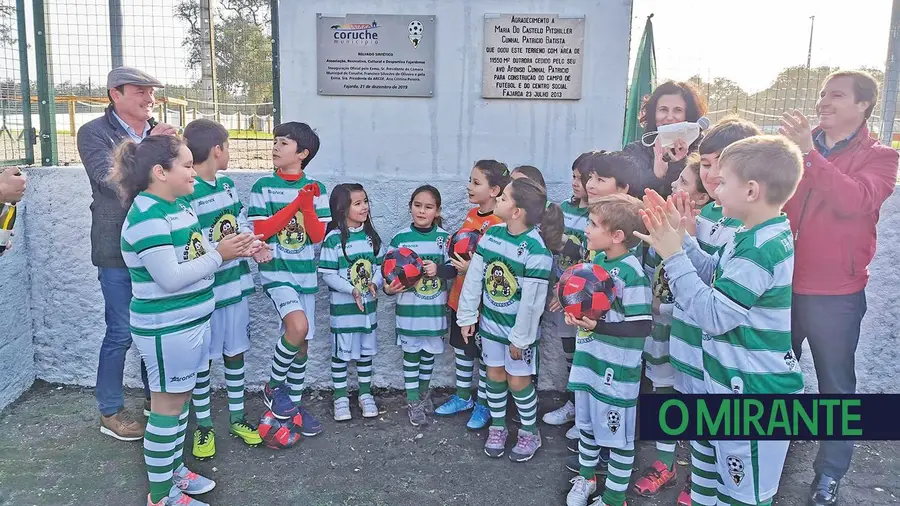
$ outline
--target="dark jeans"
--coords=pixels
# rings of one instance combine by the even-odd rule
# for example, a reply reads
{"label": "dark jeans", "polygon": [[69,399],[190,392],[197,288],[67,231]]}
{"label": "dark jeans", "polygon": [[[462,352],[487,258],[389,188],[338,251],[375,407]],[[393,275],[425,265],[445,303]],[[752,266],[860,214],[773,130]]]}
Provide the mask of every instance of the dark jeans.
{"label": "dark jeans", "polygon": [[[855,355],[860,335],[860,326],[867,309],[865,290],[849,295],[823,296],[793,294],[792,304],[792,333],[793,351],[799,360],[803,341],[808,339],[816,370],[820,394],[851,394],[856,393]],[[817,475],[823,473],[835,479],[841,479],[849,469],[853,451],[853,441],[821,441],[813,467]]]}
{"label": "dark jeans", "polygon": [[[132,288],[128,268],[113,268],[99,267],[98,276],[105,303],[105,315],[106,331],[100,350],[95,393],[99,411],[106,417],[118,412],[124,407],[123,377],[126,354],[132,343],[129,306],[132,296]],[[146,368],[141,361],[141,374],[146,398],[150,397]]]}

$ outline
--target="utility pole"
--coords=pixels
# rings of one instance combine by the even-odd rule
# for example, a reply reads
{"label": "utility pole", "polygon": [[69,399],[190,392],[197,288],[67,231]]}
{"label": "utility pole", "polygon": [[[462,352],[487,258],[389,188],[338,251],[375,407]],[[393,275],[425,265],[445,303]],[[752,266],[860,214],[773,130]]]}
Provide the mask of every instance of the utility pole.
{"label": "utility pole", "polygon": [[117,68],[124,65],[123,34],[123,18],[121,4],[121,0],[108,0],[109,10],[110,37],[112,68]]}
{"label": "utility pole", "polygon": [[811,59],[813,40],[813,35],[815,15],[809,17],[811,20],[810,35],[808,53],[807,66],[808,71],[811,66]]}
{"label": "utility pole", "polygon": [[215,114],[218,119],[218,107],[215,65],[215,36],[214,27],[216,0],[200,0],[201,56],[201,84],[203,92],[202,100],[209,103],[200,104],[201,111],[205,114]]}
{"label": "utility pole", "polygon": [[885,70],[882,101],[883,105],[882,110],[881,143],[887,146],[891,146],[894,120],[896,112],[898,93],[898,80],[900,80],[900,0],[893,0],[888,52]]}

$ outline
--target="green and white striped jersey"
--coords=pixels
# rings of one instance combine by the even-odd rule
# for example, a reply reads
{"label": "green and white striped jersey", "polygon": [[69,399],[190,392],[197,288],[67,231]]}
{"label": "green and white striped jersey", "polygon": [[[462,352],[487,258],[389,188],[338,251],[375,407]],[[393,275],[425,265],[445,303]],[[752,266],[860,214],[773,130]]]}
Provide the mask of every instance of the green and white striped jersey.
{"label": "green and white striped jersey", "polygon": [[[579,329],[573,363],[569,378],[568,390],[589,392],[594,398],[606,404],[626,408],[635,406],[640,388],[642,351],[645,339],[613,337]],[[638,258],[632,251],[613,259],[608,259],[602,254],[596,255],[594,263],[604,268],[616,282],[616,296],[604,320],[607,324],[633,321],[652,320],[652,301],[649,281]]]}
{"label": "green and white striped jersey", "polygon": [[[447,280],[436,277],[427,279],[423,277],[412,290],[402,292],[397,295],[396,308],[396,330],[398,336],[419,337],[441,337],[446,334],[448,327],[447,300],[449,288]],[[428,232],[422,232],[409,225],[395,234],[390,243],[389,251],[397,248],[404,247],[411,249],[423,260],[429,260],[440,266],[448,263],[449,233],[436,225]]]}
{"label": "green and white striped jersey", "polygon": [[360,311],[352,294],[330,289],[330,313],[331,330],[332,334],[372,333],[377,327],[377,299],[373,298],[369,292],[369,282],[380,286],[381,266],[384,256],[384,246],[376,256],[371,238],[360,228],[350,229],[346,243],[346,250],[342,247],[340,229],[334,229],[326,235],[321,250],[319,264],[319,272],[326,274],[336,274],[348,283],[348,289],[357,289],[363,298],[365,312]]}
{"label": "green and white striped jersey", "polygon": [[585,235],[585,229],[589,220],[589,215],[588,208],[580,208],[577,204],[573,204],[571,200],[566,200],[560,204],[563,213],[566,238],[566,242],[561,252],[555,256],[555,258],[560,274],[573,265],[582,261],[587,253]]}
{"label": "green and white striped jersey", "polygon": [[[642,244],[646,251],[643,255],[643,263],[644,273],[650,281],[652,298],[659,299],[659,313],[653,313],[653,323],[651,335],[647,337],[645,341],[643,358],[649,368],[670,367],[669,360],[669,341],[674,305],[674,298],[671,292],[663,267],[661,258],[650,245]],[[648,377],[652,376],[648,372]]]}
{"label": "green and white striped jersey", "polygon": [[[260,277],[265,290],[281,286],[291,287],[299,294],[314,294],[318,291],[314,247],[311,243],[304,227],[302,211],[298,211],[295,216],[285,228],[267,241],[273,248],[271,261],[259,265]],[[314,199],[316,214],[323,223],[331,220],[328,195],[324,185],[304,175],[298,181],[288,181],[273,173],[258,180],[252,187],[248,215],[250,221],[269,218],[292,202],[307,184],[317,184],[322,194]]]}
{"label": "green and white striped jersey", "polygon": [[152,336],[180,331],[200,324],[208,320],[215,307],[215,300],[212,288],[215,277],[211,275],[174,293],[167,292],[156,283],[143,264],[142,259],[145,255],[164,249],[171,250],[179,263],[190,261],[206,254],[208,246],[198,221],[188,202],[182,199],[170,202],[143,191],[134,200],[126,216],[121,235],[122,254],[131,278],[133,295],[130,305],[130,327],[133,334]]}
{"label": "green and white striped jersey", "polygon": [[763,394],[794,394],[803,392],[803,377],[792,351],[791,325],[792,282],[794,262],[794,246],[788,219],[783,214],[749,229],[739,229],[730,243],[722,250],[711,285],[716,303],[726,306],[734,315],[740,315],[733,325],[728,323],[728,318],[703,312],[695,315],[701,328],[706,330],[702,343],[705,380],[708,393]]}
{"label": "green and white striped jersey", "polygon": [[[197,216],[203,234],[210,246],[214,249],[222,237],[234,233],[239,233],[252,231],[247,221],[246,210],[242,204],[233,180],[217,172],[214,185],[199,177],[195,177],[194,193],[186,197]],[[254,285],[248,261],[244,258],[238,258],[224,263],[216,273],[213,288],[216,299],[216,308],[222,308],[236,303],[254,293]]]}
{"label": "green and white striped jersey", "polygon": [[[685,314],[682,308],[676,303],[673,312],[673,320],[670,335],[670,362],[675,369],[683,375],[682,379],[694,385],[690,393],[702,391],[704,387],[702,343],[703,333],[699,326]],[[731,241],[741,224],[739,220],[723,216],[721,206],[714,202],[710,202],[702,208],[696,219],[696,240],[702,250],[712,255]]]}
{"label": "green and white striped jersey", "polygon": [[520,288],[525,277],[547,284],[552,266],[552,257],[537,229],[533,227],[525,232],[515,235],[509,233],[507,224],[503,223],[488,228],[478,243],[476,254],[482,257],[484,268],[484,275],[479,333],[482,338],[509,345],[508,336],[515,323],[521,297]]}

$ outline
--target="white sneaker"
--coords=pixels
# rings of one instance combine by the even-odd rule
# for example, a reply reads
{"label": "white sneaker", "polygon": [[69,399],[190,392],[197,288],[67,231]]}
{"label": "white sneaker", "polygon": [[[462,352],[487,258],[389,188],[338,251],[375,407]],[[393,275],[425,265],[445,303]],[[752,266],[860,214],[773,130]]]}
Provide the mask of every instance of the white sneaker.
{"label": "white sneaker", "polygon": [[587,506],[590,496],[596,492],[597,488],[596,478],[593,480],[588,480],[582,476],[578,475],[570,480],[573,485],[567,496],[566,501],[566,506]]}
{"label": "white sneaker", "polygon": [[373,396],[374,395],[368,394],[360,395],[358,400],[360,409],[362,410],[362,416],[365,418],[373,418],[378,416],[379,412]]}
{"label": "white sneaker", "polygon": [[334,400],[334,420],[339,421],[343,421],[350,420],[352,417],[350,409],[350,405],[348,397],[342,397]]}
{"label": "white sneaker", "polygon": [[576,425],[574,425],[568,429],[565,435],[565,437],[569,440],[579,440],[580,438],[580,432]]}
{"label": "white sneaker", "polygon": [[545,424],[557,426],[572,422],[575,420],[575,406],[571,401],[567,401],[563,406],[545,414],[542,419]]}

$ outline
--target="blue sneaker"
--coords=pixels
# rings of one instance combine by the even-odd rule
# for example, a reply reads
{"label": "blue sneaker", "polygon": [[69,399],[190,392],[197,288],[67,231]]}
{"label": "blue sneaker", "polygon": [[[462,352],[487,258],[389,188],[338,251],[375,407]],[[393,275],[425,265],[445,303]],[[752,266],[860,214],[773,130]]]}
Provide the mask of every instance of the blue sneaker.
{"label": "blue sneaker", "polygon": [[466,426],[471,430],[479,430],[485,428],[491,420],[490,412],[487,406],[476,403],[473,409],[472,414]]}
{"label": "blue sneaker", "polygon": [[453,415],[472,409],[474,405],[474,401],[472,398],[465,400],[454,394],[451,398],[435,410],[435,414],[443,416]]}
{"label": "blue sneaker", "polygon": [[294,405],[289,396],[289,386],[285,383],[280,384],[273,388],[267,383],[264,389],[264,402],[268,409],[272,411],[276,418],[283,419],[290,419],[299,412],[298,408]]}
{"label": "blue sneaker", "polygon": [[302,423],[300,427],[300,433],[305,437],[313,437],[319,434],[323,431],[323,426],[311,413],[301,406],[299,409],[299,413],[302,418]]}

